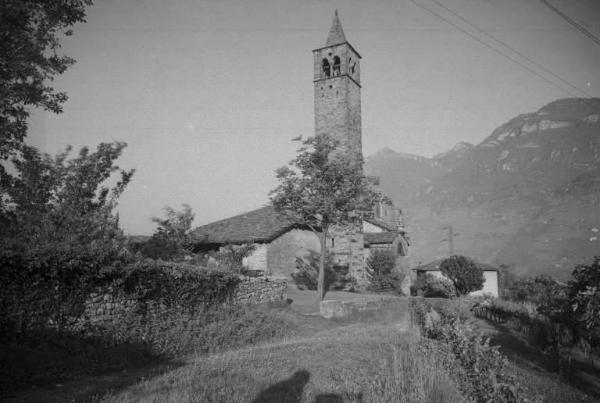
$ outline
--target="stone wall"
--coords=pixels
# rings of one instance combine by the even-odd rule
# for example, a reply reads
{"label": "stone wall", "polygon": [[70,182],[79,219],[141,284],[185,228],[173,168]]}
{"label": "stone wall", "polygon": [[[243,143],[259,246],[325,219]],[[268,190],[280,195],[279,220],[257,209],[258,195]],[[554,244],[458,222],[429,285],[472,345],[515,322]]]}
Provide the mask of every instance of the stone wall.
{"label": "stone wall", "polygon": [[[159,301],[150,300],[146,301],[138,301],[135,297],[124,294],[112,288],[108,287],[91,295],[85,305],[85,312],[74,327],[84,329],[92,326],[111,327],[121,320],[131,315],[139,315],[145,320],[160,320],[164,315],[174,311],[193,311],[195,307],[169,307]],[[287,282],[281,279],[261,278],[248,278],[241,281],[228,304],[238,305],[285,301],[287,297]]]}

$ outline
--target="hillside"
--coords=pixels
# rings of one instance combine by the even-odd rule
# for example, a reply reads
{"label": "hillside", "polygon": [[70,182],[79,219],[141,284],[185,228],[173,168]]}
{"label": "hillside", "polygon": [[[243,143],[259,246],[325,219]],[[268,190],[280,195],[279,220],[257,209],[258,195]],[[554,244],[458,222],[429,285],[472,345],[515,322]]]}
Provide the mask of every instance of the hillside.
{"label": "hillside", "polygon": [[525,274],[547,273],[565,279],[574,265],[600,253],[600,103],[600,99],[583,99],[571,98],[554,101],[536,112],[519,115],[496,129],[477,146],[461,142],[450,151],[428,158],[407,155],[389,150],[375,154],[367,159],[366,172],[380,177],[382,189],[403,208],[412,243],[411,255],[414,265],[448,254],[448,245],[441,240],[445,237],[442,227],[452,224],[456,233],[455,252],[468,254],[486,263],[512,265]]}

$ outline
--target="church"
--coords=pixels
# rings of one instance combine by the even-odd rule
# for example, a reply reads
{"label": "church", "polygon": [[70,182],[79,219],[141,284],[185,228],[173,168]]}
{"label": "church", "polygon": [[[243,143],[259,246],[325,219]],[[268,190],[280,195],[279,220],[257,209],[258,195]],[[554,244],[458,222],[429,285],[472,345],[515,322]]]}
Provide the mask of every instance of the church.
{"label": "church", "polygon": [[[249,269],[261,272],[268,276],[282,277],[293,283],[292,275],[296,269],[296,259],[320,253],[320,244],[317,236],[307,228],[276,212],[272,206],[266,206],[249,212],[201,226],[193,230],[192,235],[195,251],[217,250],[224,245],[254,244],[256,249],[244,262]],[[349,155],[362,155],[360,55],[346,38],[336,9],[330,31],[324,46],[313,50],[314,62],[314,96],[315,136],[326,134],[332,135]],[[361,224],[334,229],[328,239],[328,248],[337,264],[348,266],[348,272],[356,281],[360,288],[368,284],[366,261],[372,250],[386,250],[392,252],[396,258],[396,268],[407,271],[408,240],[402,221],[401,211],[389,205],[381,204],[376,206],[373,219],[364,220]]]}

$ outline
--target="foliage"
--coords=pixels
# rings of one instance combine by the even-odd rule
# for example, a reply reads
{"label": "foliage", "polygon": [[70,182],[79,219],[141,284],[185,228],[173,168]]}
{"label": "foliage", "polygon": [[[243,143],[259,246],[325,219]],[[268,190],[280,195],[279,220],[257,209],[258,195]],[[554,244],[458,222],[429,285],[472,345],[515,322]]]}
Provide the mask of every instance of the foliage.
{"label": "foliage", "polygon": [[524,390],[518,382],[515,376],[509,371],[508,362],[498,350],[498,346],[490,347],[489,340],[473,330],[467,323],[447,311],[440,315],[425,301],[421,299],[414,299],[412,303],[413,320],[420,326],[425,337],[437,341],[437,344],[423,343],[424,351],[432,351],[439,359],[439,364],[446,369],[456,381],[462,393],[474,401],[497,402],[523,402],[528,400]]}
{"label": "foliage", "polygon": [[246,271],[243,262],[244,258],[249,257],[256,249],[256,244],[245,243],[247,244],[236,245],[228,244],[220,248],[214,255],[215,263],[216,263],[215,267],[225,271],[234,272],[242,274]]}
{"label": "foliage", "polygon": [[424,297],[435,298],[453,298],[457,296],[456,290],[452,282],[446,278],[436,276],[426,273],[420,277],[419,281],[422,282],[422,289]]}
{"label": "foliage", "polygon": [[[71,27],[77,23],[85,21],[85,9],[92,4],[92,0],[3,0],[0,5],[0,94],[0,160],[5,160],[21,149],[27,129],[27,122],[31,107],[39,107],[55,113],[63,112],[61,106],[67,99],[65,92],[57,92],[47,84],[76,62],[72,58],[58,54],[60,44],[59,40],[63,35],[68,36],[72,35]],[[6,173],[0,164],[0,179]]]}
{"label": "foliage", "polygon": [[[296,271],[292,273],[292,277],[299,289],[317,290],[320,254],[311,252],[307,258],[299,257],[296,258]],[[325,290],[354,290],[355,285],[355,281],[353,277],[348,274],[348,266],[336,265],[331,254],[327,254],[326,258],[325,275]]]}
{"label": "foliage", "polygon": [[[126,188],[134,171],[125,171],[114,165],[126,144],[116,143],[101,143],[94,153],[83,147],[76,158],[67,159],[70,148],[53,158],[30,147],[24,148],[22,159],[14,159],[16,175],[2,179],[2,197],[7,201],[0,212],[0,237],[3,247],[0,253],[0,275],[4,287],[0,304],[0,321],[18,333],[30,327],[44,326],[50,323],[59,328],[64,327],[71,316],[76,316],[91,287],[102,281],[110,281],[112,272],[134,259],[125,247],[125,239],[118,225],[118,218],[114,212],[118,198]],[[119,177],[111,187],[104,185],[115,172]]]}
{"label": "foliage", "polygon": [[367,260],[367,267],[366,267],[371,283],[370,288],[374,290],[389,290],[394,289],[398,290],[403,279],[402,276],[394,271],[395,265],[395,256],[391,251],[383,250],[372,250]]}
{"label": "foliage", "polygon": [[147,259],[142,261],[135,262],[124,267],[112,283],[112,287],[134,297],[139,301],[153,301],[165,304],[167,306],[182,306],[189,307],[219,304],[227,301],[233,294],[241,279],[233,273],[224,271],[204,269],[194,266],[177,263]]}
{"label": "foliage", "polygon": [[597,344],[600,344],[600,256],[596,256],[591,264],[576,266],[572,274],[573,280],[569,281],[568,292],[570,306],[573,316],[572,318],[589,340],[595,340]]}
{"label": "foliage", "polygon": [[295,221],[312,229],[321,240],[321,257],[318,281],[319,299],[324,298],[325,258],[327,251],[326,241],[329,229],[333,225],[359,225],[361,218],[372,216],[374,204],[385,199],[374,187],[378,182],[373,178],[364,176],[362,170],[363,161],[361,153],[351,154],[343,150],[339,142],[329,135],[322,135],[304,140],[295,159],[289,162],[289,166],[280,168],[275,172],[280,184],[270,194],[272,202],[276,210],[292,217]]}
{"label": "foliage", "polygon": [[440,264],[440,271],[453,283],[458,295],[466,295],[474,291],[482,289],[485,280],[483,275],[483,271],[470,259],[464,256],[454,255],[443,260]]}
{"label": "foliage", "polygon": [[156,230],[150,239],[141,247],[140,252],[146,257],[157,259],[172,259],[181,258],[191,253],[190,236],[194,214],[190,206],[184,203],[181,210],[177,211],[169,206],[164,206],[165,218],[152,217],[152,221],[158,225]]}
{"label": "foliage", "polygon": [[561,295],[565,293],[565,285],[561,284],[551,277],[546,275],[539,275],[535,277],[520,279],[513,283],[508,290],[507,300],[508,299],[518,302],[529,302],[540,306],[549,304],[551,299],[557,295]]}

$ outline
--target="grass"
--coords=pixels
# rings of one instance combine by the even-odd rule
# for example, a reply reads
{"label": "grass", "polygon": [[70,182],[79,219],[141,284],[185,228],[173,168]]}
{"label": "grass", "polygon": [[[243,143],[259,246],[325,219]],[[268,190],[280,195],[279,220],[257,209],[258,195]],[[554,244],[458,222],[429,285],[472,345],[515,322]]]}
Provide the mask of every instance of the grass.
{"label": "grass", "polygon": [[372,324],[368,326],[360,323],[341,326],[309,336],[298,337],[278,342],[207,356],[198,356],[190,364],[157,378],[141,382],[125,391],[106,399],[111,402],[213,402],[228,401],[251,402],[352,402],[365,401],[388,402],[460,402],[465,401],[445,373],[438,369],[435,362],[418,353],[419,336],[412,333],[399,331],[393,324]]}
{"label": "grass", "polygon": [[[156,402],[339,402],[466,402],[453,379],[452,370],[440,365],[444,357],[436,355],[437,349],[423,350],[423,342],[418,329],[405,323],[406,299],[389,300],[380,311],[342,320],[328,321],[318,316],[301,314],[285,306],[262,306],[212,312],[194,338],[185,337],[174,327],[169,334],[167,346],[179,340],[187,352],[180,352],[175,366],[163,366],[157,370],[120,372],[113,374],[109,382],[107,376],[90,378],[85,382],[75,381],[62,387],[62,391],[44,390],[23,395],[17,401],[57,401]],[[532,366],[510,364],[509,369],[539,401],[556,402],[593,401],[555,376]],[[465,316],[468,311],[465,303],[454,301],[448,309]],[[172,324],[183,323],[175,319]]]}

